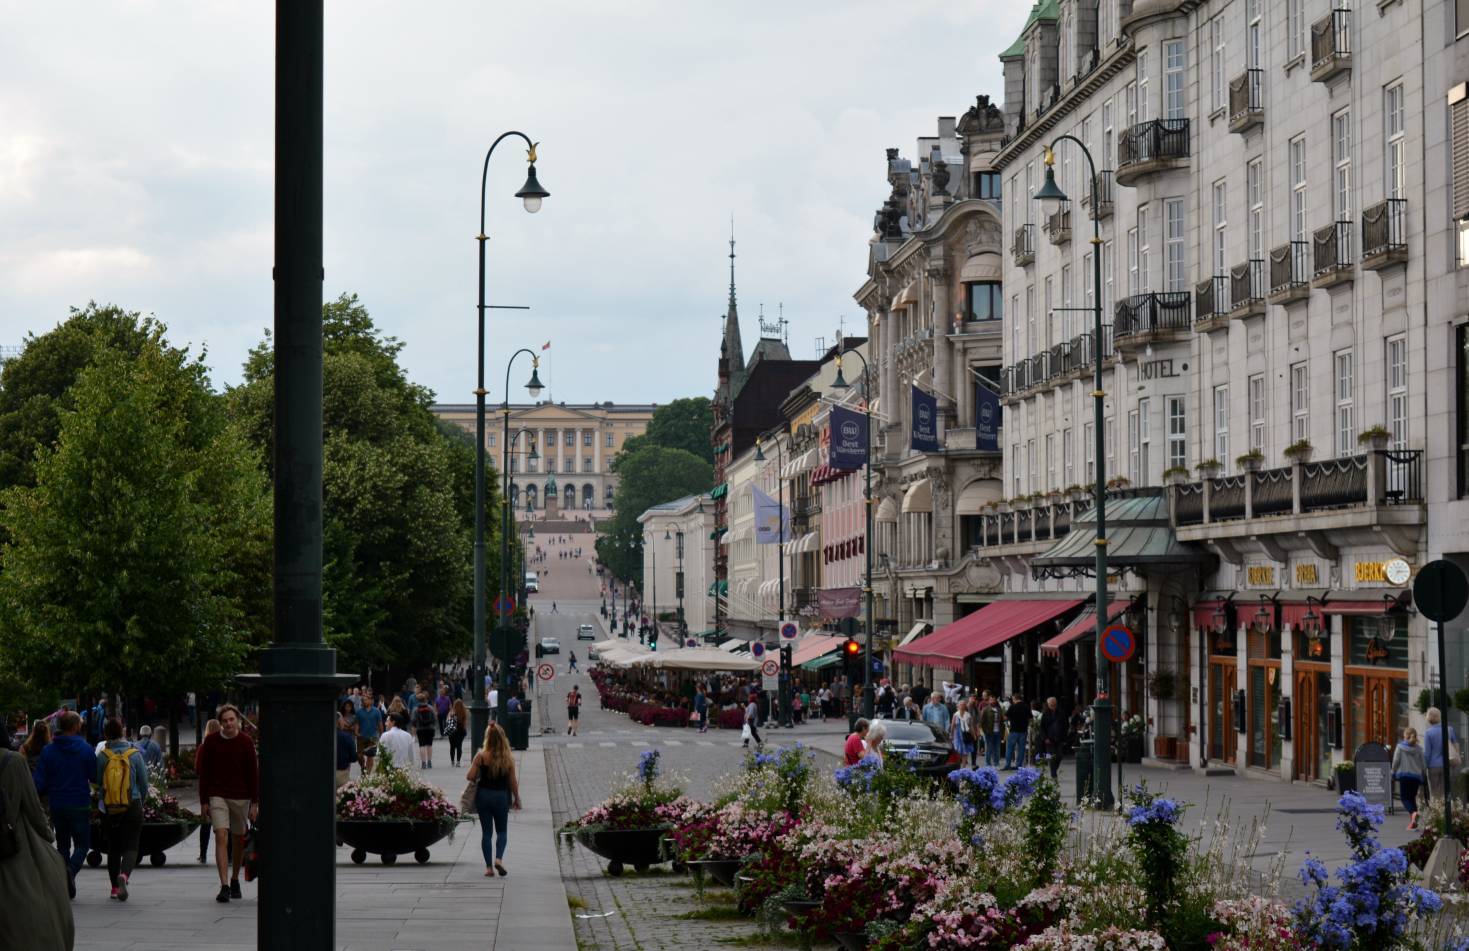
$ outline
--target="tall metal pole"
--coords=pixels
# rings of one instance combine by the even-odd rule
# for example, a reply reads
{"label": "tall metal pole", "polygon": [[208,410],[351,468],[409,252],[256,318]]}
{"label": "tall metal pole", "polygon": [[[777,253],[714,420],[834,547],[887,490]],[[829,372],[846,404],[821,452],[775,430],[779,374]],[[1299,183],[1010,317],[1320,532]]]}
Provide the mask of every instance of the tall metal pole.
{"label": "tall metal pole", "polygon": [[[777,449],[778,510],[780,518],[779,543],[777,548],[779,583],[779,594],[777,636],[778,650],[784,647],[780,630],[786,618],[785,562],[787,555],[786,546],[789,541],[786,527],[788,522],[784,499],[784,443],[777,438]],[[786,728],[792,728],[790,673],[782,668],[778,681],[777,699],[780,709],[780,725]]]}
{"label": "tall metal pole", "polygon": [[872,493],[872,425],[869,368],[864,356],[856,349],[839,349],[838,358],[850,354],[857,356],[863,365],[863,398],[867,432],[866,443],[864,504],[865,508],[865,537],[864,541],[865,561],[864,593],[865,599],[865,656],[863,660],[863,716],[869,719],[873,717],[875,703],[872,690],[873,650],[874,635],[872,570],[873,548],[872,542],[873,526]]}
{"label": "tall metal pole", "polygon": [[[502,470],[505,486],[502,502],[502,518],[499,599],[509,598],[512,590],[509,573],[510,551],[509,543],[512,518],[509,502],[509,469],[508,462],[511,442],[509,428],[511,414],[509,400],[510,375],[515,361],[520,354],[529,354],[536,363],[536,355],[528,349],[522,348],[511,355],[506,367],[505,387],[502,393]],[[501,659],[502,686],[499,696],[499,708],[496,713],[504,723],[507,712],[511,682],[509,656]],[[503,614],[497,609],[497,626],[509,629],[513,624],[513,612]],[[482,742],[483,727],[475,736],[475,742]],[[483,348],[481,348],[481,368],[483,364]],[[483,393],[478,397],[483,403]]]}
{"label": "tall metal pole", "polygon": [[336,652],[324,644],[322,626],[322,568],[323,348],[322,325],[323,237],[323,5],[322,1],[277,3],[275,93],[274,339],[275,343],[273,468],[274,494],[274,642],[260,657],[259,674],[241,676],[241,682],[261,690],[261,806],[268,819],[260,829],[262,862],[257,919],[257,946],[264,951],[326,951],[334,947],[336,849],[331,750],[336,690],[354,677],[336,675]]}

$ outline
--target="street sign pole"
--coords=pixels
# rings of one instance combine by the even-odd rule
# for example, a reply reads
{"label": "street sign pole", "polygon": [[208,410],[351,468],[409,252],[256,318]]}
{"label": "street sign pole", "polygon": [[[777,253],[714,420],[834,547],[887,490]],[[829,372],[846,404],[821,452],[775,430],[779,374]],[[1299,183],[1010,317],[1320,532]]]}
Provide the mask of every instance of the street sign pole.
{"label": "street sign pole", "polygon": [[[1438,695],[1436,706],[1447,710],[1447,661],[1444,623],[1457,618],[1469,602],[1469,581],[1457,564],[1441,559],[1425,564],[1420,570],[1413,586],[1415,604],[1424,617],[1437,623]],[[1445,715],[1441,714],[1440,727],[1444,803],[1445,807],[1443,841],[1451,841],[1453,781],[1449,754],[1450,726]]]}

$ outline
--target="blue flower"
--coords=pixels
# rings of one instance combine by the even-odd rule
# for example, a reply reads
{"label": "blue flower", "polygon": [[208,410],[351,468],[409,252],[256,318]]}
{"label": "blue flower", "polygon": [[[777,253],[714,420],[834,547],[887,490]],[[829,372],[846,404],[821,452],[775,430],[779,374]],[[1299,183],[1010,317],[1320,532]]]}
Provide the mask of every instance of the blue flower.
{"label": "blue flower", "polygon": [[1133,807],[1130,811],[1127,820],[1130,826],[1134,826],[1156,822],[1171,825],[1175,824],[1182,815],[1182,809],[1176,801],[1165,798],[1159,798],[1145,804]]}
{"label": "blue flower", "polygon": [[646,784],[651,784],[657,777],[659,773],[659,758],[660,754],[658,750],[646,750],[640,756],[639,763],[637,768],[640,779]]}

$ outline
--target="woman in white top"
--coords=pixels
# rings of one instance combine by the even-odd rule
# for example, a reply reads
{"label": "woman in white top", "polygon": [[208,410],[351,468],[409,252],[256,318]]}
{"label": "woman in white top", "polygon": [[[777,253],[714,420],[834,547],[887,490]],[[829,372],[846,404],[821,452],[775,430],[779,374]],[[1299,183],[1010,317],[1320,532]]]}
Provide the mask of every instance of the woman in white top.
{"label": "woman in white top", "polygon": [[872,722],[864,739],[866,753],[876,755],[881,762],[884,758],[883,744],[886,736],[886,728],[880,720]]}

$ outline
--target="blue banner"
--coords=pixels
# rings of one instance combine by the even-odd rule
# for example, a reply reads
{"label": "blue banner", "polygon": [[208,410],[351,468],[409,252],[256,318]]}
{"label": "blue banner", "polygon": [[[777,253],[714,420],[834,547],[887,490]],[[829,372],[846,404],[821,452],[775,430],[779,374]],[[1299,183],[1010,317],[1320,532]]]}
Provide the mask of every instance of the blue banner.
{"label": "blue banner", "polygon": [[785,509],[774,499],[752,485],[756,540],[757,544],[769,544],[782,543],[789,540],[789,511]]}
{"label": "blue banner", "polygon": [[1002,408],[999,395],[982,385],[976,384],[975,388],[976,398],[976,448],[981,451],[1000,452],[1000,433],[1002,425]]}
{"label": "blue banner", "polygon": [[915,385],[912,389],[912,412],[911,449],[920,452],[937,452],[939,448],[937,425],[937,399]]}
{"label": "blue banner", "polygon": [[829,464],[831,468],[839,470],[854,470],[863,466],[867,459],[868,447],[867,421],[865,415],[846,408],[833,406],[829,423],[830,431]]}

